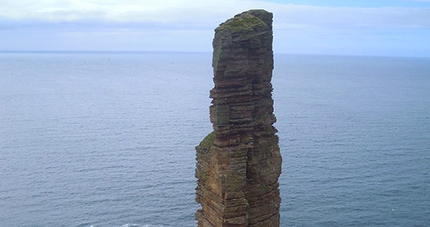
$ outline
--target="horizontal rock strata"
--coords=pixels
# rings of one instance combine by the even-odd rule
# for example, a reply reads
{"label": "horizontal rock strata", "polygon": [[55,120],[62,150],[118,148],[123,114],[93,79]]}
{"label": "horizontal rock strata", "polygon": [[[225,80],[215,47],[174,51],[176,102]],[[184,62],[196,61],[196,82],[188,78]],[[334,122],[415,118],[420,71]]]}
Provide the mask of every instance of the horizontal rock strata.
{"label": "horizontal rock strata", "polygon": [[196,217],[199,227],[253,227],[262,226],[266,227],[279,226],[279,212],[280,200],[278,180],[281,172],[281,158],[276,129],[272,126],[276,119],[273,113],[272,87],[271,82],[273,66],[272,36],[272,14],[263,10],[251,10],[235,16],[216,28],[213,43],[214,88],[210,91],[210,96],[213,100],[210,109],[210,119],[213,125],[214,132],[210,134],[196,147],[197,155],[196,178],[197,176],[196,201],[201,204],[201,208],[196,213]]}

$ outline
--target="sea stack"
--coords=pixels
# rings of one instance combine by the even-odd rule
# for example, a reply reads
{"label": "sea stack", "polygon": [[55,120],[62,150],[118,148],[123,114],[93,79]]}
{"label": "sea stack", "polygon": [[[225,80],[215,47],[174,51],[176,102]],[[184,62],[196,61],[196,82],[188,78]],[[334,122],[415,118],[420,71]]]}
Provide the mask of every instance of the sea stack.
{"label": "sea stack", "polygon": [[273,58],[272,43],[273,38],[272,23],[272,13],[262,10],[250,10],[237,15],[223,23],[215,29],[215,36],[213,42],[213,52],[214,88],[209,92],[213,102],[210,108],[210,119],[213,125],[214,132],[210,133],[196,148],[197,154],[196,175],[197,179],[196,200],[202,206],[196,213],[198,227],[278,227],[280,223],[280,199],[278,179],[281,173],[281,166],[282,160],[278,143],[277,131],[272,124],[277,120],[273,114],[272,83]]}

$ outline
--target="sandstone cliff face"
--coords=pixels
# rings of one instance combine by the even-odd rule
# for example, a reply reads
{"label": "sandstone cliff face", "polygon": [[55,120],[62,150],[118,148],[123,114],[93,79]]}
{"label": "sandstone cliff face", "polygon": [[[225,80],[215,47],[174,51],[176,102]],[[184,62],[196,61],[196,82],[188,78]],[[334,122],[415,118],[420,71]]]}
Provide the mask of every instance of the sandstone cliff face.
{"label": "sandstone cliff face", "polygon": [[253,227],[262,226],[266,227],[279,226],[279,212],[280,200],[278,180],[281,172],[281,158],[276,130],[272,125],[276,120],[273,111],[272,86],[271,81],[273,65],[272,36],[272,14],[263,10],[252,10],[237,15],[233,18],[228,20],[215,29],[215,37],[213,41],[213,51],[214,87],[210,93],[212,104],[210,108],[210,119],[213,125],[214,132],[210,134],[196,147],[197,153],[197,161],[196,174],[197,179],[196,200],[202,206],[196,213],[196,218],[200,227],[221,227],[234,226]]}

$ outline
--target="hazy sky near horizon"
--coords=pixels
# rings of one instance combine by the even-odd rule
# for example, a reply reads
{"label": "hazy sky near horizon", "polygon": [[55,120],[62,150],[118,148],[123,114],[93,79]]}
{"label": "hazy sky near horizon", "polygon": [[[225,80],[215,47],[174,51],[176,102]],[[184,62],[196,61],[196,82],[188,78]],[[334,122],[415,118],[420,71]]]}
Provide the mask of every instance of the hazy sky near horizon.
{"label": "hazy sky near horizon", "polygon": [[165,51],[210,52],[215,27],[236,14],[249,9],[265,9],[274,13],[274,50],[278,53],[303,54],[368,55],[430,57],[430,0],[284,0],[130,0],[0,0],[0,51],[25,50],[38,51],[42,50],[55,51],[69,50],[76,51],[84,50],[93,51]]}

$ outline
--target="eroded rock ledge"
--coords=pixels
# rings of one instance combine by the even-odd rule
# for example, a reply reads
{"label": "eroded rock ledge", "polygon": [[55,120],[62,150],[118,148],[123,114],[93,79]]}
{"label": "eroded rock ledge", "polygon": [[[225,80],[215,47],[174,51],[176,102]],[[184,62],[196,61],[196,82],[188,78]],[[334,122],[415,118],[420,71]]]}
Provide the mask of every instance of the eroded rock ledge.
{"label": "eroded rock ledge", "polygon": [[210,96],[213,100],[210,109],[210,119],[213,125],[214,132],[210,134],[196,147],[197,155],[196,178],[197,176],[196,201],[201,204],[201,208],[196,213],[196,217],[199,227],[236,227],[279,226],[280,216],[279,212],[280,200],[278,180],[281,172],[281,158],[276,129],[272,126],[276,119],[273,113],[273,105],[271,80],[273,67],[272,34],[272,14],[264,10],[251,10],[235,16],[216,28],[213,43],[214,88],[210,91]]}

